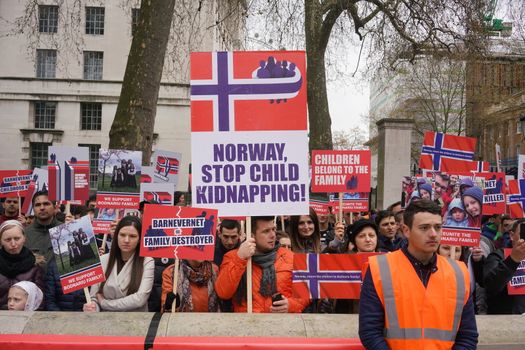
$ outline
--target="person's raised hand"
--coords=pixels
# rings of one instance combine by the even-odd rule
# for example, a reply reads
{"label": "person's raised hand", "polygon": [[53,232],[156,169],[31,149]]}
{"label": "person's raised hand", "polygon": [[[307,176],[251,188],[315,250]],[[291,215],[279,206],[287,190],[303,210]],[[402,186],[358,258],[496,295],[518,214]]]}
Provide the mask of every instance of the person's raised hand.
{"label": "person's raised hand", "polygon": [[255,238],[251,237],[249,237],[240,245],[237,253],[240,258],[245,260],[249,258],[255,254],[255,248],[256,246],[255,242]]}

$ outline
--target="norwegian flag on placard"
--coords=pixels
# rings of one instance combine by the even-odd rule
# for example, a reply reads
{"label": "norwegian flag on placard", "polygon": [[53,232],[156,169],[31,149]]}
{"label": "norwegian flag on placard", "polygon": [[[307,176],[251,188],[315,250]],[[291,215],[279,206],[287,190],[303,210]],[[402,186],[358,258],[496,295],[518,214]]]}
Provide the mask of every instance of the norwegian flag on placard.
{"label": "norwegian flag on placard", "polygon": [[169,175],[170,174],[178,174],[179,168],[179,160],[175,158],[172,158],[164,156],[158,156],[156,162],[156,172],[165,176]]}
{"label": "norwegian flag on placard", "polygon": [[[426,132],[424,137],[419,164],[420,169],[426,169],[447,172],[468,172],[477,168],[478,164],[472,164],[476,145],[476,138],[465,137],[433,132]],[[474,169],[471,168],[475,165]]]}
{"label": "norwegian flag on placard", "polygon": [[294,267],[292,280],[292,284],[294,295],[304,298],[310,298],[314,299],[325,298],[350,299],[359,299],[361,283],[362,266],[368,259],[369,255],[375,255],[375,253],[363,254],[294,254]]}
{"label": "norwegian flag on placard", "polygon": [[306,114],[305,52],[284,51],[280,52],[263,51],[256,52],[207,52],[191,53],[191,132],[223,131],[307,130]]}
{"label": "norwegian flag on placard", "polygon": [[512,218],[521,218],[525,217],[524,215],[525,201],[525,179],[521,179],[517,180],[508,180],[508,187],[507,204]]}
{"label": "norwegian flag on placard", "polygon": [[155,192],[145,191],[144,194],[144,200],[145,200],[149,202],[153,202],[164,205],[172,205],[173,203],[172,193],[166,192]]}

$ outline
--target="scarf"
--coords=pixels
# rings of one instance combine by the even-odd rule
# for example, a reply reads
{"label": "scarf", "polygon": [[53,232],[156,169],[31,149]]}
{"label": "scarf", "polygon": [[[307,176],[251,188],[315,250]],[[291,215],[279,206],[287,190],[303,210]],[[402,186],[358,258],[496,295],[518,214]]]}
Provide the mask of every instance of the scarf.
{"label": "scarf", "polygon": [[35,257],[31,251],[24,246],[19,254],[10,254],[3,249],[0,249],[0,274],[1,274],[9,278],[13,278],[20,274],[24,273],[32,269],[35,264]]}
{"label": "scarf", "polygon": [[[275,247],[269,252],[252,256],[253,263],[259,265],[262,270],[259,293],[265,297],[269,297],[273,295],[277,292],[276,281],[275,262],[277,250],[278,250],[281,244],[276,243]],[[247,298],[247,282],[246,271],[245,271],[238,286],[236,296],[237,302],[240,303]]]}
{"label": "scarf", "polygon": [[213,268],[213,264],[209,261],[204,261],[197,269],[190,266],[186,260],[182,260],[177,283],[177,290],[180,297],[181,304],[179,310],[183,312],[193,312],[193,307],[192,296],[190,284],[191,283],[201,286],[208,286],[208,312],[217,312],[219,308],[218,298],[214,288],[214,285],[217,275]]}
{"label": "scarf", "polygon": [[37,310],[42,302],[43,298],[43,293],[40,289],[35,283],[28,281],[20,281],[11,287],[16,287],[24,290],[28,294],[27,299],[24,311],[33,311]]}

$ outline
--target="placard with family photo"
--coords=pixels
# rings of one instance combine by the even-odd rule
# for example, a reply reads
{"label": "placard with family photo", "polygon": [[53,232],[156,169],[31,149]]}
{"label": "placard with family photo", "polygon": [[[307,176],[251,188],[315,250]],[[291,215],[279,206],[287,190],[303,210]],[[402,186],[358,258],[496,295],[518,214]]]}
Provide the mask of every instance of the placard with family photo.
{"label": "placard with family photo", "polygon": [[110,208],[134,208],[138,207],[141,175],[141,170],[142,152],[125,150],[100,149],[99,157],[98,178],[97,207]]}
{"label": "placard with family photo", "polygon": [[104,276],[100,261],[90,218],[88,215],[81,218],[58,226],[50,229],[49,232],[64,294],[66,294],[100,282],[104,280]]}
{"label": "placard with family photo", "polygon": [[479,246],[483,203],[483,178],[470,175],[449,174],[436,172],[433,177],[433,200],[437,201],[442,206],[443,226],[441,242],[443,244],[466,246]]}

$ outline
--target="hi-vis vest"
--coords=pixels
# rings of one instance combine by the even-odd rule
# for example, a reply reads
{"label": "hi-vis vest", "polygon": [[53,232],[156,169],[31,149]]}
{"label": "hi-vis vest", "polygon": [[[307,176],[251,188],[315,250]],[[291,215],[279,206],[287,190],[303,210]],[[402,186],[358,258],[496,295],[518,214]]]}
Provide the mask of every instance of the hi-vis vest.
{"label": "hi-vis vest", "polygon": [[451,349],[454,343],[461,319],[463,308],[467,301],[470,293],[469,275],[464,264],[437,255],[437,271],[431,274],[426,289],[411,263],[402,250],[391,253],[372,257],[368,260],[375,289],[385,310],[385,339],[391,349]]}

